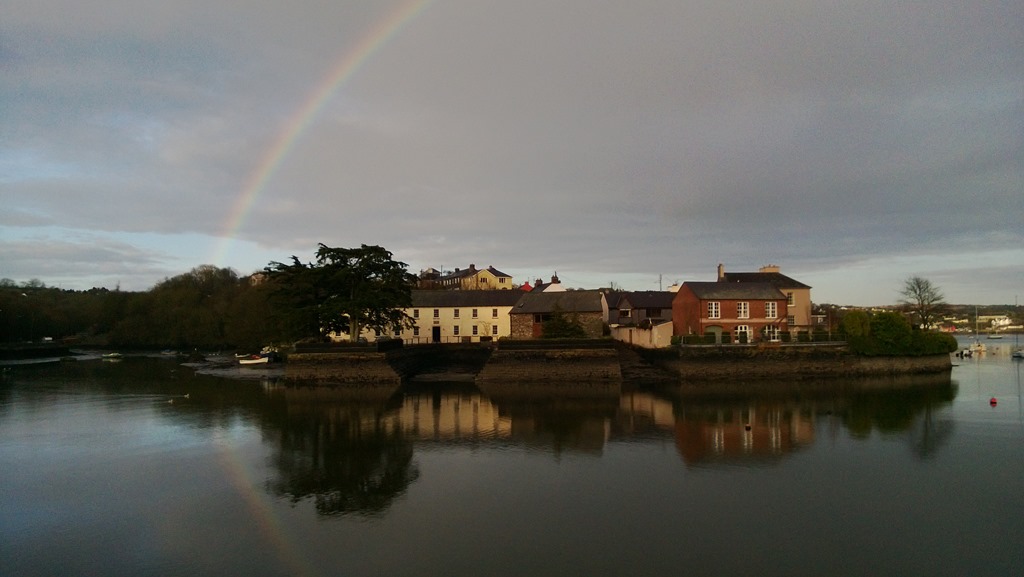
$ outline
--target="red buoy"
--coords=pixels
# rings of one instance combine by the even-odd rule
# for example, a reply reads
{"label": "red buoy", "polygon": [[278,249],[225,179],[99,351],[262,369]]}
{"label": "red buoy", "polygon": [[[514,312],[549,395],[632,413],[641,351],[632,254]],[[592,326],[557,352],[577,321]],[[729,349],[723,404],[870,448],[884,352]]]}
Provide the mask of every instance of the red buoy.
{"label": "red buoy", "polygon": [[990,400],[990,405],[994,407],[995,406],[997,405],[997,399],[994,397],[993,396]]}

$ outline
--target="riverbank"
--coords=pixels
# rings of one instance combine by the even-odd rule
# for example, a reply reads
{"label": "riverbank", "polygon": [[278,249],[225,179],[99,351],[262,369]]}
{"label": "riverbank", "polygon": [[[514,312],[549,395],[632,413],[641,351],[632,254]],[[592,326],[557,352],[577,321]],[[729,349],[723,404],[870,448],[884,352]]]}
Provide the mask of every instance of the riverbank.
{"label": "riverbank", "polygon": [[834,378],[948,374],[953,365],[948,354],[913,357],[869,357],[851,353],[844,344],[802,344],[763,346],[688,346],[662,350],[636,349],[615,341],[593,339],[588,340],[500,342],[496,345],[434,345],[401,347],[379,352],[362,347],[340,347],[329,350],[305,351],[289,355],[284,376],[289,380],[329,385],[364,384],[394,385],[410,381],[457,381],[481,384],[508,383],[604,383],[641,382],[665,385],[691,382],[770,381],[774,380],[807,381]]}

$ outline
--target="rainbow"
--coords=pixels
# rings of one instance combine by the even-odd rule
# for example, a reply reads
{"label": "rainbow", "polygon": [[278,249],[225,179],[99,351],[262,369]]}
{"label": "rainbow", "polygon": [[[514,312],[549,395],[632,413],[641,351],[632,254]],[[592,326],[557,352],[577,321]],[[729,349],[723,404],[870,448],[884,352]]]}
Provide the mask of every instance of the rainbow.
{"label": "rainbow", "polygon": [[408,0],[400,5],[366,34],[361,39],[352,49],[345,53],[338,63],[315,89],[305,103],[296,110],[285,124],[284,128],[260,160],[233,204],[220,234],[221,240],[212,260],[213,265],[223,266],[232,244],[259,195],[299,139],[335,93],[360,70],[363,65],[384,45],[425,9],[431,0]]}

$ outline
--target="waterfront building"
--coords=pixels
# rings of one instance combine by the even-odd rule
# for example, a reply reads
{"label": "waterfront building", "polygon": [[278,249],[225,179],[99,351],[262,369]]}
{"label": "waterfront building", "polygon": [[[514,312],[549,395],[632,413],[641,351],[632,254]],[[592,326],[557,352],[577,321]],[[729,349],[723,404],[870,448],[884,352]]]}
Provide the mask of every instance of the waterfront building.
{"label": "waterfront building", "polygon": [[412,306],[404,310],[415,321],[415,327],[396,332],[393,336],[399,337],[409,344],[428,343],[477,342],[492,340],[510,335],[510,311],[523,295],[521,291],[503,290],[412,290]]}
{"label": "waterfront building", "polygon": [[777,341],[781,339],[780,333],[788,330],[788,297],[772,284],[752,282],[685,282],[675,296],[672,309],[674,334],[678,336],[697,335],[714,335],[716,344],[723,342],[723,334],[729,334],[732,342]]}
{"label": "waterfront building", "polygon": [[811,287],[801,282],[782,274],[778,265],[770,264],[762,267],[756,272],[726,272],[723,264],[718,264],[717,277],[718,282],[739,283],[767,283],[781,291],[787,297],[787,311],[786,320],[790,331],[797,332],[811,332],[816,328],[812,314]]}
{"label": "waterfront building", "polygon": [[595,290],[582,290],[551,292],[539,292],[535,291],[523,294],[510,312],[511,319],[510,323],[511,337],[519,339],[539,338],[543,336],[543,324],[553,318],[555,314],[564,314],[582,327],[587,338],[602,338],[608,317],[608,306],[603,292]]}

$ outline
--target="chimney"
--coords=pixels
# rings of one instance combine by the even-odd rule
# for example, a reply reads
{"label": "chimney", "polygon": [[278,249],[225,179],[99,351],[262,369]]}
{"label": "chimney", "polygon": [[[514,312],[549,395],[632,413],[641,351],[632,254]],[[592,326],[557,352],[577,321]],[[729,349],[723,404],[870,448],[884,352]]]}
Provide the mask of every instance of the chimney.
{"label": "chimney", "polygon": [[773,264],[767,264],[769,265],[762,266],[759,270],[759,272],[764,273],[780,273],[780,266]]}
{"label": "chimney", "polygon": [[471,271],[475,271],[475,264],[470,264],[469,266],[469,270]]}
{"label": "chimney", "polygon": [[559,277],[558,279],[557,274],[556,274],[551,277],[551,284],[560,284]]}
{"label": "chimney", "polygon": [[723,263],[719,263],[717,267],[717,281],[722,282],[724,279],[725,271]]}

